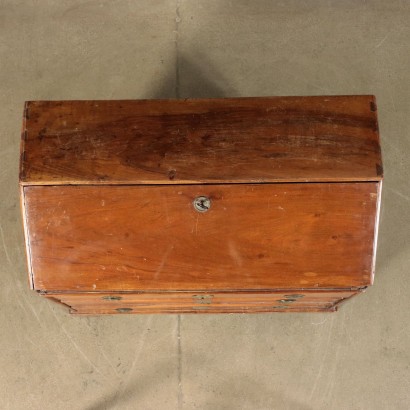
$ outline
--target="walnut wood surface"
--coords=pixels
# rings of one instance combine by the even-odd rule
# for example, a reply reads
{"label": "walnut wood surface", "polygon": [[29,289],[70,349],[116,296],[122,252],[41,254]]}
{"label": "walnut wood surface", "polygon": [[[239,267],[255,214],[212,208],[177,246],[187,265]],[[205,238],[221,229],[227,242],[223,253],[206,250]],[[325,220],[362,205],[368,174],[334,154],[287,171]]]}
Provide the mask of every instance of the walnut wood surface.
{"label": "walnut wood surface", "polygon": [[[378,187],[376,182],[359,183],[261,184],[137,186],[40,186],[24,187],[26,221],[34,287],[41,290],[56,291],[186,290],[233,290],[315,288],[347,288],[371,285]],[[203,213],[195,211],[191,202],[198,195],[208,196],[212,202],[210,211]]]}
{"label": "walnut wood surface", "polygon": [[321,97],[280,97],[186,100],[90,101],[34,101],[26,103],[22,137],[20,180],[23,185],[46,184],[187,184],[202,182],[206,183],[300,181],[348,181],[381,180],[382,171],[375,100],[373,96],[325,96]]}
{"label": "walnut wood surface", "polygon": [[194,293],[186,292],[168,293],[134,294],[115,293],[50,294],[47,297],[71,307],[71,313],[80,314],[166,313],[230,313],[237,312],[241,313],[284,312],[334,311],[341,302],[358,293],[357,291],[345,291],[325,291],[319,292],[307,291],[286,293],[282,292],[260,293],[245,292],[239,293]]}
{"label": "walnut wood surface", "polygon": [[[333,311],[343,302],[373,281],[381,182],[383,171],[379,142],[376,105],[374,96],[326,96],[322,97],[278,97],[188,100],[92,101],[35,101],[26,103],[23,125],[20,168],[21,197],[31,286],[49,298],[69,306],[77,314],[154,313],[208,313]],[[200,194],[211,198],[211,209],[205,213],[196,212],[191,202]]]}

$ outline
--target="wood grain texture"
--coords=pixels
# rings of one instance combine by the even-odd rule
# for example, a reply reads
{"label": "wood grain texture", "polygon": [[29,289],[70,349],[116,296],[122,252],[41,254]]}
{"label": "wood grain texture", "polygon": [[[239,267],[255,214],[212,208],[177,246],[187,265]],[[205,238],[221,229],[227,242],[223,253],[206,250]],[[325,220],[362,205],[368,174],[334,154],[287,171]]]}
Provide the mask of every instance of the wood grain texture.
{"label": "wood grain texture", "polygon": [[[378,133],[376,101],[373,96],[321,96],[182,100],[99,101],[35,101],[26,103],[21,142],[20,173],[21,197],[31,287],[50,299],[66,305],[76,314],[161,313],[329,312],[373,282],[381,185],[383,173]],[[212,207],[204,214],[193,208],[193,199],[199,196],[210,197]]]}
{"label": "wood grain texture", "polygon": [[[51,291],[126,291],[237,290],[363,287],[371,284],[378,191],[379,183],[360,183],[263,184],[136,186],[33,186],[24,188],[27,223],[33,280],[36,289]],[[194,210],[192,202],[197,195],[207,195],[212,202],[210,211],[202,214]]]}
{"label": "wood grain texture", "polygon": [[375,100],[373,96],[325,96],[321,97],[278,97],[182,100],[96,101],[34,101],[26,103],[22,137],[20,181],[23,185],[46,184],[167,184],[226,183],[322,181],[350,181],[381,180],[382,170]]}
{"label": "wood grain texture", "polygon": [[357,291],[340,290],[331,292],[327,291],[318,292],[308,291],[303,291],[299,293],[270,292],[258,293],[254,292],[228,293],[219,292],[213,293],[196,293],[188,292],[139,294],[119,293],[111,293],[50,294],[45,296],[70,307],[71,314],[118,314],[141,313],[247,313],[335,311],[337,306],[343,301],[358,293]]}

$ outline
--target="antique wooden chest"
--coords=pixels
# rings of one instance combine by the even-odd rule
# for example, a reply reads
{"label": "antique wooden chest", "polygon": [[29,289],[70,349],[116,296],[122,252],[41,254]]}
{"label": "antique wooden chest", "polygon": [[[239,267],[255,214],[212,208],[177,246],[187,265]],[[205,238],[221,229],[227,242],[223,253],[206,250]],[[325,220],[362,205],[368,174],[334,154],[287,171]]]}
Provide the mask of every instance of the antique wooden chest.
{"label": "antique wooden chest", "polygon": [[213,99],[115,101],[32,101],[26,103],[22,135],[20,175],[21,197],[31,287],[44,296],[67,305],[75,314],[273,312],[335,311],[341,302],[362,291],[373,282],[382,171],[375,98],[371,96],[326,96]]}

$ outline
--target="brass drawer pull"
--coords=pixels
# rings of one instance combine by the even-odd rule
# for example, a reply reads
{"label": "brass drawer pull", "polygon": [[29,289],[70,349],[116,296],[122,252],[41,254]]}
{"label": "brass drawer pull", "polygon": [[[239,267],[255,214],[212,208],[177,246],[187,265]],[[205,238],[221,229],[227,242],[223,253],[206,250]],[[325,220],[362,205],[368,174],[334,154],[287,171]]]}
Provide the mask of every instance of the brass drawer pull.
{"label": "brass drawer pull", "polygon": [[127,313],[132,311],[134,309],[130,308],[117,308],[116,311],[120,313]]}
{"label": "brass drawer pull", "polygon": [[120,296],[103,296],[102,299],[104,300],[113,301],[117,301],[122,300],[122,297]]}

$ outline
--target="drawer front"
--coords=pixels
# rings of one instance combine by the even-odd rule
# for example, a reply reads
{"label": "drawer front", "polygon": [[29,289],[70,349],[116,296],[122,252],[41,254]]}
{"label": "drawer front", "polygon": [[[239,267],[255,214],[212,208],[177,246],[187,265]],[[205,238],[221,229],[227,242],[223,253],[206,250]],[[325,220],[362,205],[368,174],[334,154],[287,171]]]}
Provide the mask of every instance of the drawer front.
{"label": "drawer front", "polygon": [[357,293],[349,291],[325,292],[309,292],[299,293],[293,292],[253,293],[195,293],[189,292],[154,294],[129,294],[119,293],[87,294],[64,294],[46,295],[51,298],[69,306],[73,314],[111,314],[132,313],[136,314],[145,313],[229,313],[284,312],[335,311],[337,304]]}
{"label": "drawer front", "polygon": [[[270,184],[137,186],[41,186],[23,187],[31,271],[34,288],[42,290],[89,291],[188,290],[262,290],[304,288],[345,288],[365,286],[371,283],[372,263],[378,183],[327,183],[295,184]],[[204,212],[195,209],[192,201],[201,196],[209,198],[210,206],[206,201],[198,205],[208,207]]]}

